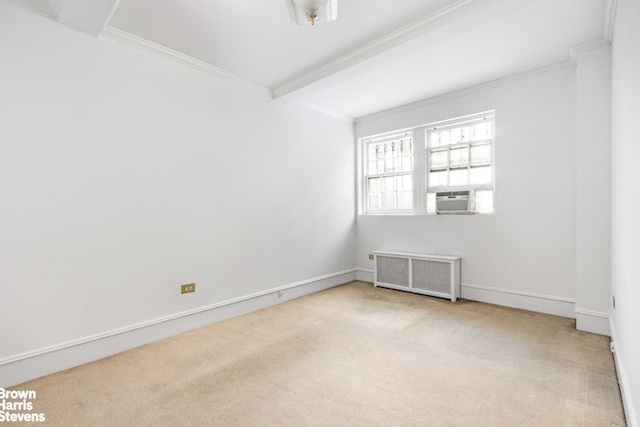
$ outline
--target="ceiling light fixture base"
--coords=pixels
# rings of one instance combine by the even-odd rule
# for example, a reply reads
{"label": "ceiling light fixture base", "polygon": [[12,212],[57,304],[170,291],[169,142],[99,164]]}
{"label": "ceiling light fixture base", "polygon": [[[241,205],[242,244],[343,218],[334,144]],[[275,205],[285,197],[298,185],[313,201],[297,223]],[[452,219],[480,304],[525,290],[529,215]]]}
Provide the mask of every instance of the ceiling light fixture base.
{"label": "ceiling light fixture base", "polygon": [[337,20],[337,0],[286,0],[291,21],[299,25],[304,25],[309,24],[313,26],[317,23],[328,23]]}

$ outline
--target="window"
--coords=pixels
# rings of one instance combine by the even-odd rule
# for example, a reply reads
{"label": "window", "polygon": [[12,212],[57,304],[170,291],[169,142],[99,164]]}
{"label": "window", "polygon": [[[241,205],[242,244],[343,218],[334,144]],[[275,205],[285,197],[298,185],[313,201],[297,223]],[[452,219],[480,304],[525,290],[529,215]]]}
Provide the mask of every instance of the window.
{"label": "window", "polygon": [[426,168],[426,189],[427,193],[426,204],[427,213],[435,213],[435,192],[440,191],[453,191],[463,189],[475,189],[475,210],[479,213],[493,213],[493,155],[494,123],[493,114],[486,113],[481,115],[473,116],[428,126],[426,130],[426,151],[427,155]]}
{"label": "window", "polygon": [[363,181],[362,194],[364,212],[368,214],[391,214],[395,213],[436,214],[436,192],[445,191],[475,190],[475,213],[494,213],[494,112],[483,113],[435,123],[382,137],[366,138],[362,140]]}
{"label": "window", "polygon": [[413,138],[409,135],[403,134],[381,139],[365,141],[365,167],[366,209],[368,213],[401,212],[411,211],[413,207]]}

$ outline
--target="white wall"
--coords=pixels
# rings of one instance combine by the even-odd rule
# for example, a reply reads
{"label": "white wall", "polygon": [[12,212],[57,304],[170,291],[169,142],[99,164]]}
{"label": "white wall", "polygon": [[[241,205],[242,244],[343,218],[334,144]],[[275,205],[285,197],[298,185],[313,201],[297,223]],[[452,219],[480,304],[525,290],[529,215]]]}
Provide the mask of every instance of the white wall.
{"label": "white wall", "polygon": [[630,426],[640,426],[640,317],[638,308],[640,304],[640,224],[638,217],[640,209],[640,168],[638,164],[640,156],[640,4],[637,0],[618,0],[612,55],[612,176],[611,197],[612,293],[616,300],[616,306],[612,316],[612,328],[616,351],[616,359],[623,396]]}
{"label": "white wall", "polygon": [[359,215],[357,221],[357,264],[360,277],[366,278],[373,267],[366,254],[377,249],[462,255],[462,297],[508,305],[573,317],[576,293],[576,154],[575,150],[576,84],[576,69],[569,67],[549,74],[438,102],[420,104],[415,107],[357,122],[355,136],[360,137],[493,109],[496,113],[495,170],[495,214],[467,216],[375,216]]}
{"label": "white wall", "polygon": [[611,149],[611,52],[610,45],[577,52],[577,105],[576,128],[577,203],[576,216],[576,321],[578,329],[610,335],[610,329],[608,315],[611,309],[610,282],[610,227]]}
{"label": "white wall", "polygon": [[[17,381],[6,378],[18,368],[11,363],[19,355],[29,354],[145,322],[297,283],[314,281],[353,270],[355,233],[353,125],[298,106],[275,103],[271,99],[109,39],[95,38],[0,2],[0,273],[2,326],[0,336],[0,386]],[[197,293],[180,296],[179,284],[197,282]]]}

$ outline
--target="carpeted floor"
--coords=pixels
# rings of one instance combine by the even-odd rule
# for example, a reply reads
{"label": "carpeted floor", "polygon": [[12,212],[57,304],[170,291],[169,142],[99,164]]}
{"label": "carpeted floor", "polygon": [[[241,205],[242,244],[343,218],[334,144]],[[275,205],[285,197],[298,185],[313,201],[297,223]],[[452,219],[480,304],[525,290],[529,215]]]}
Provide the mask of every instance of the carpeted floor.
{"label": "carpeted floor", "polygon": [[575,320],[461,300],[455,302],[373,287],[361,282],[354,282],[174,337],[14,387],[38,392],[34,410],[46,414],[46,426],[598,426],[624,426],[624,418],[608,337],[575,331]]}

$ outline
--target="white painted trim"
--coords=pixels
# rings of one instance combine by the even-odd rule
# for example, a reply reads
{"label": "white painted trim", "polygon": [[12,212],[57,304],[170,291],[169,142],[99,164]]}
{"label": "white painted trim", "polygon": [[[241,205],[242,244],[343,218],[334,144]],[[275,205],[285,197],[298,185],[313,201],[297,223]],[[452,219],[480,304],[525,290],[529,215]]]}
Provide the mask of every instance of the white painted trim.
{"label": "white painted trim", "polygon": [[269,88],[254,83],[222,69],[174,50],[168,48],[129,33],[111,26],[107,25],[100,35],[117,41],[122,42],[173,61],[189,67],[196,70],[201,71],[216,77],[238,85],[246,89],[264,96],[273,97]]}
{"label": "white painted trim", "polygon": [[614,318],[612,315],[609,319],[613,347],[615,352],[613,353],[621,395],[627,426],[632,427],[639,427],[637,413],[634,406],[632,390],[628,375],[621,354],[621,348],[617,346],[618,341],[618,337],[615,326]]}
{"label": "white painted trim", "polygon": [[615,21],[617,9],[617,0],[605,0],[604,11],[603,34],[603,38],[610,43],[612,43],[614,35],[615,25]]}
{"label": "white painted trim", "polygon": [[[461,298],[469,300],[516,308],[564,317],[571,318],[575,318],[575,300],[563,297],[499,288],[478,285],[467,283],[461,283]],[[357,268],[357,280],[372,283],[374,282],[374,271],[369,269]],[[592,314],[595,312],[588,312]]]}
{"label": "white painted trim", "polygon": [[508,289],[484,286],[467,283],[461,283],[461,298],[470,300],[483,302],[510,307],[570,318],[575,318],[575,300],[570,298],[556,296]]}
{"label": "white painted trim", "polygon": [[306,87],[312,84],[378,55],[457,19],[487,5],[496,0],[458,0],[410,24],[391,32],[323,65],[301,75],[273,89],[274,98],[279,98]]}
{"label": "white painted trim", "polygon": [[6,387],[18,384],[46,375],[86,363],[165,338],[259,309],[356,280],[356,269],[350,269],[258,292],[248,295],[212,304],[81,338],[0,359],[0,387]]}
{"label": "white painted trim", "polygon": [[571,46],[569,50],[571,62],[577,65],[578,61],[578,55],[584,53],[597,49],[611,46],[611,43],[603,38],[598,38]]}
{"label": "white painted trim", "polygon": [[575,307],[576,321],[576,329],[578,330],[602,335],[611,336],[611,333],[609,323],[609,314],[585,309],[576,308]]}
{"label": "white painted trim", "polygon": [[398,107],[391,109],[356,118],[356,124],[379,120],[386,117],[398,114],[409,112],[413,110],[463,97],[506,86],[512,84],[521,82],[576,68],[575,63],[568,61],[550,65],[530,70],[490,81],[455,91]]}
{"label": "white painted trim", "polygon": [[357,280],[365,282],[372,283],[373,285],[374,279],[374,270],[372,269],[360,269],[362,268],[358,269],[357,270],[356,274]]}

